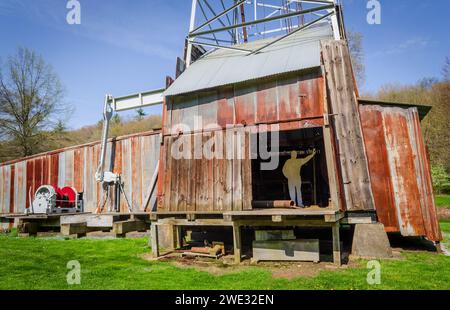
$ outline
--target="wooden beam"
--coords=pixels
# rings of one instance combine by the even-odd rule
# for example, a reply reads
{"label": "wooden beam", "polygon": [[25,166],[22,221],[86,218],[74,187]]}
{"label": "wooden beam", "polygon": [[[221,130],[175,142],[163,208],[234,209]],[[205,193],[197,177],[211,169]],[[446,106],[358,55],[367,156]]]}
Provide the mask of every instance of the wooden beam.
{"label": "wooden beam", "polygon": [[61,224],[86,223],[87,227],[106,228],[113,228],[113,215],[95,214],[81,214],[79,215],[65,215],[61,216],[60,221]]}
{"label": "wooden beam", "polygon": [[336,222],[344,218],[345,214],[344,212],[339,212],[341,213],[338,213],[330,215],[325,215],[324,218],[325,222]]}
{"label": "wooden beam", "polygon": [[283,220],[283,216],[281,215],[273,215],[272,218],[272,222],[281,223]]}
{"label": "wooden beam", "polygon": [[117,236],[124,237],[128,232],[141,231],[139,232],[146,231],[146,223],[142,221],[138,220],[126,220],[128,221],[123,221],[115,222],[113,225],[113,231]]}
{"label": "wooden beam", "polygon": [[36,236],[38,232],[39,228],[39,224],[36,222],[25,222],[22,220],[19,221],[18,230],[19,234],[28,234],[28,236]]}
{"label": "wooden beam", "polygon": [[348,45],[345,41],[339,41],[331,40],[322,42],[322,56],[327,86],[327,90],[329,93],[328,101],[330,105],[328,113],[333,115],[333,134],[337,143],[336,148],[341,175],[346,206],[346,210],[375,210],[375,205],[371,185],[368,164],[363,137],[362,127],[359,113]]}
{"label": "wooden beam", "polygon": [[324,66],[322,66],[322,71],[324,87],[324,97],[323,104],[324,118],[323,137],[325,149],[326,164],[327,168],[329,185],[331,204],[333,209],[338,210],[343,210],[341,203],[340,196],[339,177],[338,179],[337,169],[339,169],[335,156],[336,152],[332,138],[331,127],[331,122],[328,105],[328,100],[326,80],[326,74]]}
{"label": "wooden beam", "polygon": [[150,243],[152,254],[153,258],[158,258],[159,256],[159,248],[158,231],[158,227],[156,223],[157,222],[152,222],[151,225],[151,231],[149,243]]}
{"label": "wooden beam", "polygon": [[335,264],[339,266],[342,264],[341,261],[341,256],[340,237],[340,226],[339,222],[335,222],[332,227],[333,249],[333,260]]}
{"label": "wooden beam", "polygon": [[88,230],[87,228],[87,224],[88,223],[85,222],[81,223],[71,223],[61,224],[61,234],[64,236],[72,236],[76,234],[77,238],[84,237],[86,236]]}
{"label": "wooden beam", "polygon": [[240,264],[241,262],[241,227],[238,222],[235,222],[233,225],[233,234],[234,254],[234,259],[236,264]]}
{"label": "wooden beam", "polygon": [[342,224],[369,224],[373,223],[373,221],[371,217],[346,217],[345,219],[344,217],[341,221]]}

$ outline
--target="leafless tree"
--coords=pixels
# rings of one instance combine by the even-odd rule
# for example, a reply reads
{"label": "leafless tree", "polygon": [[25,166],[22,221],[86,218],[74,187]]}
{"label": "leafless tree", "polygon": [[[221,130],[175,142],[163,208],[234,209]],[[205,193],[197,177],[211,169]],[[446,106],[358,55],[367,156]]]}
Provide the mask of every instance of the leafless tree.
{"label": "leafless tree", "polygon": [[364,58],[363,39],[363,35],[359,32],[351,31],[347,31],[347,35],[349,48],[352,60],[353,67],[357,82],[360,87],[364,84],[365,80],[365,69]]}
{"label": "leafless tree", "polygon": [[448,57],[446,57],[445,63],[443,67],[442,72],[444,80],[445,81],[450,81],[450,58]]}
{"label": "leafless tree", "polygon": [[47,132],[52,130],[62,116],[69,111],[68,106],[63,103],[63,97],[64,91],[59,78],[50,65],[46,63],[40,55],[26,48],[18,48],[16,54],[8,58],[4,65],[0,65],[0,140],[5,141],[10,141],[16,144],[21,156],[28,156],[38,152],[44,136]]}

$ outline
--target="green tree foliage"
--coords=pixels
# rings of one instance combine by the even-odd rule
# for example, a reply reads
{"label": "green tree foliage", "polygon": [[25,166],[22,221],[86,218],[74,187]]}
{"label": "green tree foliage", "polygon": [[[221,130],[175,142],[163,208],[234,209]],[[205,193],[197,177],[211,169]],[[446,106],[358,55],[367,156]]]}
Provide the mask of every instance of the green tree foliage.
{"label": "green tree foliage", "polygon": [[422,122],[422,129],[429,152],[431,164],[435,167],[443,167],[448,174],[450,171],[450,84],[449,73],[450,63],[448,57],[442,70],[444,76],[440,79],[424,79],[413,85],[390,84],[381,87],[379,91],[374,94],[366,94],[365,96],[389,101],[411,103],[422,105],[428,105],[432,107],[431,111]]}
{"label": "green tree foliage", "polygon": [[437,194],[441,194],[445,193],[448,194],[450,190],[450,175],[442,165],[437,165],[432,167],[432,171],[433,187]]}

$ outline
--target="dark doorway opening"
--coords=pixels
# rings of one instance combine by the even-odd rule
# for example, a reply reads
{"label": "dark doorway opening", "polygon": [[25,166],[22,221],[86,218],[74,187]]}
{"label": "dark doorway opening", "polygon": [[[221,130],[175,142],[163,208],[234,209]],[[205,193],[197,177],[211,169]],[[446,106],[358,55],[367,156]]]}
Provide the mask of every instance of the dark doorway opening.
{"label": "dark doorway opening", "polygon": [[[254,201],[291,200],[288,184],[288,180],[283,173],[283,167],[287,161],[291,158],[292,151],[296,151],[298,158],[304,158],[308,156],[315,150],[316,154],[311,160],[302,167],[300,172],[301,176],[302,184],[301,188],[303,203],[306,207],[315,206],[324,207],[328,207],[330,197],[326,158],[323,136],[323,129],[320,127],[309,128],[289,131],[279,131],[279,148],[277,152],[270,134],[267,135],[268,144],[268,149],[272,154],[277,153],[279,156],[278,167],[274,170],[266,170],[262,169],[262,163],[271,161],[262,159],[260,152],[254,153],[252,164],[252,188]],[[261,143],[258,134],[253,134],[252,139]]]}

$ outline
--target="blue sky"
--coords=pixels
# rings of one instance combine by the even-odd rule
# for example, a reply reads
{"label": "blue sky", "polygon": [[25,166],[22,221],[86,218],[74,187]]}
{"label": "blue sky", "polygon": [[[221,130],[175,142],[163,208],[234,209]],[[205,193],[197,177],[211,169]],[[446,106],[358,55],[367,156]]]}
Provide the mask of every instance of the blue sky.
{"label": "blue sky", "polygon": [[[191,0],[79,0],[82,6],[82,25],[67,25],[66,20],[66,0],[0,0],[0,59],[13,54],[18,46],[29,47],[41,54],[54,68],[59,75],[67,91],[66,101],[76,107],[74,114],[67,117],[69,128],[76,128],[100,121],[104,94],[109,93],[116,96],[162,87],[166,75],[174,75],[176,57],[182,55],[185,35],[188,29]],[[366,0],[343,0],[346,25],[348,29],[361,32],[364,37],[365,60],[367,80],[363,90],[374,91],[383,84],[396,82],[413,83],[424,77],[439,77],[446,56],[450,56],[450,20],[447,15],[450,10],[450,0],[380,0],[382,7],[382,25],[369,25],[366,21]],[[156,108],[148,113],[159,112]]]}

